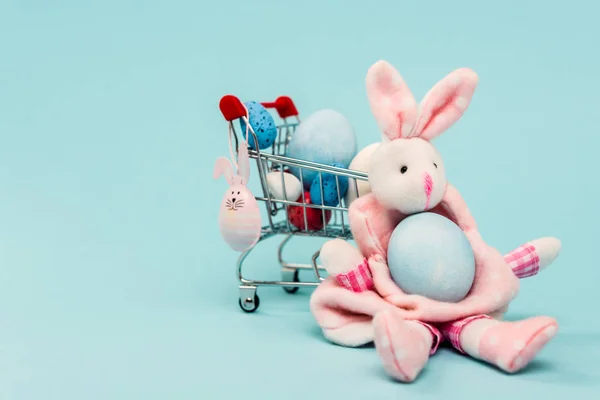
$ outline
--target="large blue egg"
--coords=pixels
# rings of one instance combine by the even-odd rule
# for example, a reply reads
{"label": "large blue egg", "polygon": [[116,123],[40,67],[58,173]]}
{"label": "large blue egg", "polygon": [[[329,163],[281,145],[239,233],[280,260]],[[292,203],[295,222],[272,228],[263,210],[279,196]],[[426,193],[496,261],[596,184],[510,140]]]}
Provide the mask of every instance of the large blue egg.
{"label": "large blue egg", "polygon": [[[348,178],[344,176],[337,176],[331,173],[321,173],[316,176],[311,185],[310,190],[310,195],[311,203],[317,205],[323,205],[333,207],[337,206],[340,202],[338,200],[344,197],[348,188]],[[333,163],[332,166],[340,168],[345,168],[344,166],[338,163]],[[338,182],[339,184],[339,199],[338,196]],[[321,199],[321,189],[323,195]]]}
{"label": "large blue egg", "polygon": [[[244,103],[248,111],[248,117],[251,128],[254,130],[258,140],[258,145],[260,149],[265,149],[271,147],[274,143],[277,137],[277,128],[274,120],[272,116],[264,106],[257,102],[252,101]],[[256,150],[254,136],[249,131],[248,145],[250,149]],[[243,119],[240,119],[240,126],[244,140],[246,137],[246,124]]]}
{"label": "large blue egg", "polygon": [[419,295],[438,301],[455,303],[465,298],[472,287],[475,275],[475,259],[471,245],[464,233],[454,222],[436,213],[421,213],[407,217],[396,227],[391,236],[388,249],[388,264],[392,278],[405,293]]}
{"label": "large blue egg", "polygon": [[[316,112],[310,115],[299,124],[290,141],[287,151],[289,157],[321,164],[330,165],[336,163],[347,168],[357,152],[357,145],[354,130],[347,118],[337,111],[325,109]],[[290,172],[303,181],[304,188],[309,190],[312,183],[319,172],[304,168],[290,167]]]}

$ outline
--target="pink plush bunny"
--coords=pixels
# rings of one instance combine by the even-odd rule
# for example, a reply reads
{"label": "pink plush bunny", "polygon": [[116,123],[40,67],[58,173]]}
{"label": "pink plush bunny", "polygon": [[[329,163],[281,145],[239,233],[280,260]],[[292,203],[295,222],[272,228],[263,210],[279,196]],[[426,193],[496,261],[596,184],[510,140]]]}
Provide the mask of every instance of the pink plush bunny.
{"label": "pink plush bunny", "polygon": [[[311,299],[311,310],[327,338],[341,345],[356,346],[373,342],[387,372],[396,379],[406,382],[414,380],[442,341],[446,340],[460,352],[491,363],[508,372],[521,370],[555,334],[558,326],[552,317],[536,317],[517,322],[506,322],[500,320],[518,291],[520,278],[533,275],[556,259],[561,243],[555,238],[543,238],[529,243],[504,256],[484,242],[479,233],[476,224],[459,192],[447,182],[442,158],[431,142],[460,118],[469,104],[478,81],[477,75],[469,69],[459,69],[451,73],[433,87],[419,105],[398,72],[388,62],[380,61],[371,67],[367,75],[367,92],[372,111],[385,138],[372,155],[368,173],[371,192],[355,200],[349,208],[350,226],[358,249],[341,240],[328,241],[321,249],[321,258],[329,276],[314,292]],[[386,259],[388,242],[395,227],[407,215],[425,211],[439,213],[454,221],[465,233],[473,249],[476,265],[475,281],[467,297],[456,303],[440,302],[417,295],[405,294],[391,279]]]}
{"label": "pink plush bunny", "polygon": [[257,202],[255,198],[246,186],[250,176],[250,171],[247,142],[242,142],[239,147],[238,156],[238,175],[234,175],[232,166],[228,159],[223,157],[218,158],[215,164],[213,178],[216,179],[225,174],[226,180],[230,186],[224,195],[220,208],[219,219],[220,231],[223,238],[232,249],[242,252],[254,246],[260,238],[261,230],[261,217]]}

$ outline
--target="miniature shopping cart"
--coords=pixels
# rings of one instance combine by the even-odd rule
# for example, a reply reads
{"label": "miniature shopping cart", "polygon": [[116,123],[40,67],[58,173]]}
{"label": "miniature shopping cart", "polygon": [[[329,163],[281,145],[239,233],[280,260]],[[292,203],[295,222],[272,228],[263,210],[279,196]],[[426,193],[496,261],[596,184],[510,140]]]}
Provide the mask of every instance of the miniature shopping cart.
{"label": "miniature shopping cart", "polygon": [[[324,279],[319,272],[324,270],[318,263],[319,251],[307,256],[307,260],[296,263],[286,261],[283,255],[284,249],[294,237],[340,238],[346,240],[352,240],[352,235],[348,223],[346,197],[339,192],[339,177],[348,178],[348,192],[353,191],[354,199],[359,195],[357,181],[367,181],[367,174],[362,172],[302,160],[286,156],[289,142],[300,122],[299,114],[291,98],[283,96],[272,102],[260,103],[267,109],[274,109],[282,121],[277,126],[277,137],[272,146],[262,150],[248,149],[249,157],[255,160],[260,180],[262,195],[255,195],[256,201],[265,205],[268,224],[262,226],[259,240],[255,246],[241,253],[237,262],[237,276],[240,283],[239,305],[244,312],[255,312],[259,306],[259,299],[257,292],[258,286],[282,287],[287,293],[295,293],[300,287],[316,286]],[[270,192],[266,174],[276,171],[281,173],[282,182],[286,181],[282,175],[291,167],[298,170],[302,186],[302,170],[315,170],[323,183],[322,174],[334,174],[337,184],[338,192],[337,207],[309,204],[304,203],[304,189],[302,189],[302,199],[274,198]],[[275,281],[246,279],[243,274],[244,263],[251,250],[263,241],[277,235],[284,237],[278,248],[278,260],[281,267],[281,280]],[[226,95],[220,101],[219,107],[225,119],[229,124],[230,139],[237,154],[240,145],[246,145],[245,140],[239,140],[234,121],[242,118],[249,129],[249,139],[258,144],[258,139],[249,122],[246,108],[236,96]],[[325,222],[321,229],[312,229],[307,222],[307,208],[317,209],[321,212]],[[290,223],[288,211],[294,206],[303,208],[304,224],[301,230]],[[315,277],[313,281],[301,282],[299,278],[299,270],[313,270]],[[321,185],[321,198],[323,198],[323,189]],[[326,214],[331,213],[330,218],[326,218]]]}

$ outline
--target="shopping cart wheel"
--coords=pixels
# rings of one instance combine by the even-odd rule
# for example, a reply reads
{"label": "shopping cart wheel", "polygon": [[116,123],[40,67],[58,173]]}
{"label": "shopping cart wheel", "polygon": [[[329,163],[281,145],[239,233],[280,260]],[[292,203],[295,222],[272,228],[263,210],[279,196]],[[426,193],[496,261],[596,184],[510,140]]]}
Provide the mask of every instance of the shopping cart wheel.
{"label": "shopping cart wheel", "polygon": [[[283,267],[282,270],[282,280],[285,282],[299,282],[299,270],[295,268]],[[284,286],[283,289],[288,293],[292,294],[297,292],[299,288],[298,286],[292,287],[294,286]]]}
{"label": "shopping cart wheel", "polygon": [[259,306],[260,302],[259,298],[256,294],[253,299],[248,298],[246,299],[239,299],[239,305],[241,309],[245,312],[250,313],[256,311]]}
{"label": "shopping cart wheel", "polygon": [[240,288],[240,295],[238,303],[241,309],[245,312],[250,313],[256,311],[260,305],[260,301],[258,296],[256,293],[256,287],[251,287],[245,286]]}

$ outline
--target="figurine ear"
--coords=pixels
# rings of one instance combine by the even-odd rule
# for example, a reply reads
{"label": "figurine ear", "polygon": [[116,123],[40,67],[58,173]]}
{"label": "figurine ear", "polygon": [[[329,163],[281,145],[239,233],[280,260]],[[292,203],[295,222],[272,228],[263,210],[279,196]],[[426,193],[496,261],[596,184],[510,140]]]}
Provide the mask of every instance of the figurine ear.
{"label": "figurine ear", "polygon": [[227,158],[223,157],[219,157],[215,163],[213,174],[213,179],[219,179],[224,173],[225,178],[229,185],[233,185],[233,172],[231,164]]}
{"label": "figurine ear", "polygon": [[248,151],[246,143],[242,142],[239,147],[238,154],[238,174],[242,180],[243,185],[248,185],[250,174],[250,168]]}

